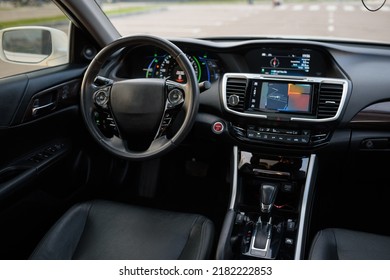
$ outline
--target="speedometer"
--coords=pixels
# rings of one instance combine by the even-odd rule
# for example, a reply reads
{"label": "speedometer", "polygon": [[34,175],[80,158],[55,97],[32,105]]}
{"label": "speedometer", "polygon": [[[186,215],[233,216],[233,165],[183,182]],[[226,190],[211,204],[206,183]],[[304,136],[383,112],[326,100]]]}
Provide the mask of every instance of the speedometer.
{"label": "speedometer", "polygon": [[[160,78],[163,78],[178,82],[179,83],[186,83],[187,81],[185,73],[178,64],[176,60],[170,55],[167,55],[162,62],[160,66],[160,69],[159,74]],[[190,62],[195,72],[197,79],[198,82],[200,82],[201,76],[201,68],[198,60],[194,57],[187,55],[186,55]]]}

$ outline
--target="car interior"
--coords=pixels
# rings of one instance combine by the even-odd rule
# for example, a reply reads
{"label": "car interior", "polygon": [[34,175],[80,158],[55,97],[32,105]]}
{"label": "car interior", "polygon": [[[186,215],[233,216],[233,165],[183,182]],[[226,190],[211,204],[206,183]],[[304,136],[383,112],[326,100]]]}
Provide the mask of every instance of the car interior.
{"label": "car interior", "polygon": [[[389,211],[390,177],[387,164],[390,156],[390,45],[381,42],[301,38],[228,37],[190,38],[166,38],[152,34],[121,35],[94,0],[52,0],[69,19],[68,62],[0,78],[0,258],[4,260],[51,259],[187,259],[232,260],[390,259],[390,231],[386,223]],[[56,47],[54,41],[62,40],[62,34],[50,28],[39,28],[43,39],[52,38],[53,45],[42,51],[45,57],[62,56],[63,43]],[[22,64],[16,56],[11,59],[7,37],[18,28],[0,31],[1,59]]]}

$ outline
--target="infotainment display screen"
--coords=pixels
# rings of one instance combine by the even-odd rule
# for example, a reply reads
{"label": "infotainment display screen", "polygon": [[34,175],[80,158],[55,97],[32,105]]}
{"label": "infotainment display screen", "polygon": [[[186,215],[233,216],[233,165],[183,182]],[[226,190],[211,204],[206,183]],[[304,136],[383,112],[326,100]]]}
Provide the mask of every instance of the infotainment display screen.
{"label": "infotainment display screen", "polygon": [[249,107],[249,109],[257,111],[257,110],[264,111],[274,111],[290,113],[311,113],[313,96],[313,85],[306,83],[299,83],[276,81],[278,82],[270,81],[253,81],[251,96]]}
{"label": "infotainment display screen", "polygon": [[312,62],[311,64],[312,55],[309,51],[303,52],[294,52],[278,51],[268,52],[264,50],[261,54],[260,61],[260,66],[261,74],[278,75],[287,75],[298,76],[307,75],[311,72]]}
{"label": "infotainment display screen", "polygon": [[319,52],[311,49],[301,48],[297,49],[281,48],[261,48],[249,51],[246,55],[246,57],[250,71],[257,74],[277,76],[325,76],[327,64],[325,60],[326,56]]}

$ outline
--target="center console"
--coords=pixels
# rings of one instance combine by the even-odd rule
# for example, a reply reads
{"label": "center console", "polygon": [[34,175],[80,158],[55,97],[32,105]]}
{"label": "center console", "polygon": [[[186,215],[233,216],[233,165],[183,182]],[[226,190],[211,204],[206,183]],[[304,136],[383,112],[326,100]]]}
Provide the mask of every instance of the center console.
{"label": "center console", "polygon": [[220,98],[226,123],[227,133],[234,144],[231,171],[231,201],[226,215],[217,250],[217,259],[304,259],[311,204],[317,170],[317,152],[336,138],[335,129],[339,123],[350,93],[351,84],[326,51],[305,46],[293,46],[271,45],[250,49],[245,54],[248,73],[225,73],[221,82]]}
{"label": "center console", "polygon": [[303,259],[304,249],[311,197],[316,173],[316,155],[293,157],[279,157],[250,152],[234,147],[232,165],[232,195],[229,209],[226,215],[217,251],[217,259]]}

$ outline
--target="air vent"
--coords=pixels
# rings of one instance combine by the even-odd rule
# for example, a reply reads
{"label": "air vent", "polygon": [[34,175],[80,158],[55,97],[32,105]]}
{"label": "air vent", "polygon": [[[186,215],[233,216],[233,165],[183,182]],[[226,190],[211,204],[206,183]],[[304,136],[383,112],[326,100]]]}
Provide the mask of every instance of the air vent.
{"label": "air vent", "polygon": [[336,115],[339,108],[342,96],[343,90],[343,84],[329,84],[323,83],[325,84],[321,84],[319,92],[319,100],[317,116],[318,119],[331,118]]}
{"label": "air vent", "polygon": [[227,107],[232,110],[240,112],[243,112],[245,108],[245,99],[247,84],[247,79],[237,78],[229,78],[227,79],[226,90],[226,95]]}

